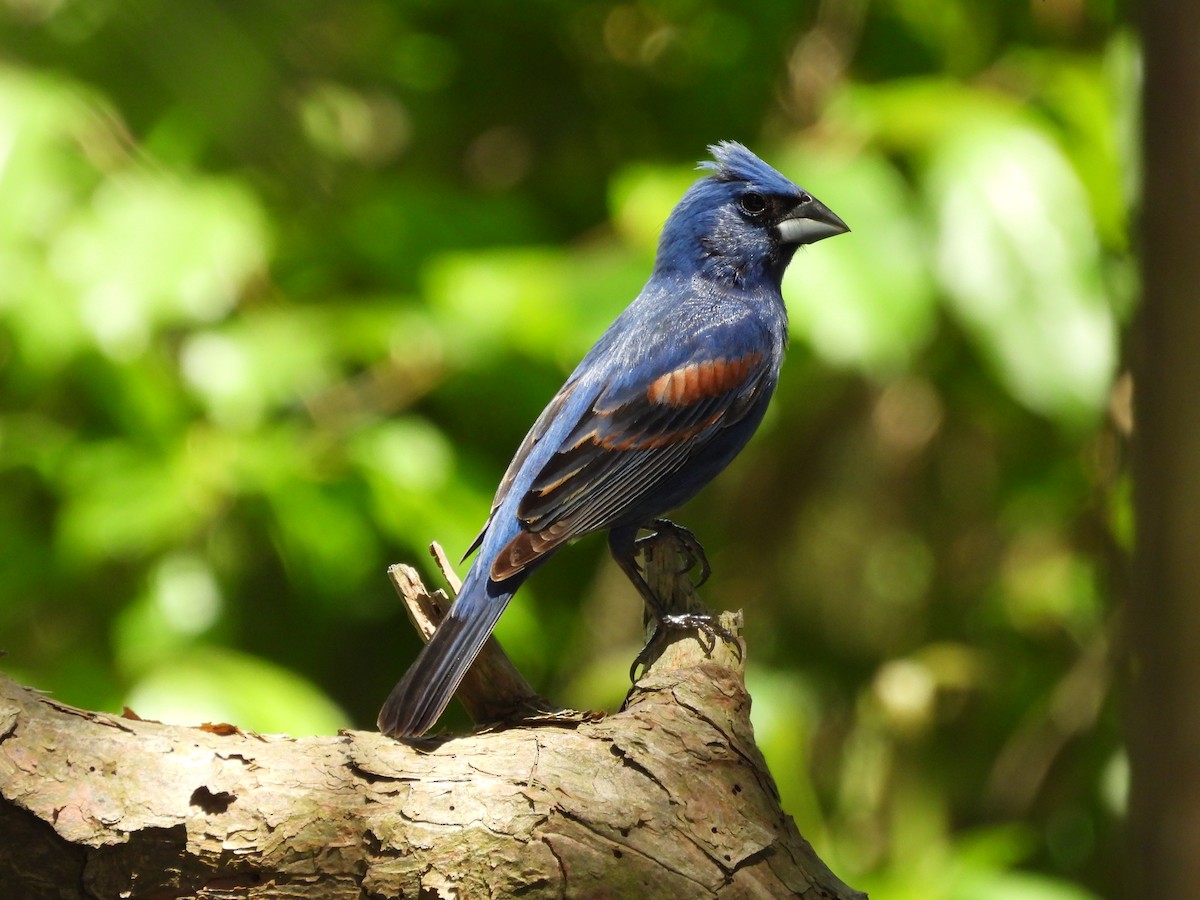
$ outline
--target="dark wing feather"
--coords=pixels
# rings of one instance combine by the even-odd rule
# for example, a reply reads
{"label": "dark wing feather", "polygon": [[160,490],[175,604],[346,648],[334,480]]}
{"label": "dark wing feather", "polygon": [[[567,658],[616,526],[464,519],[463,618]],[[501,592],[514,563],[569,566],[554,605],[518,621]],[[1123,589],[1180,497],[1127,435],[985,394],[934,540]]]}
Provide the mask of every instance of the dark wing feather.
{"label": "dark wing feather", "polygon": [[614,523],[666,478],[681,469],[717,431],[740,420],[761,390],[771,369],[760,352],[747,352],[732,358],[703,355],[689,359],[647,383],[603,391],[538,474],[516,510],[523,528],[501,551],[492,564],[491,577],[498,582],[509,577],[564,542]]}
{"label": "dark wing feather", "polygon": [[550,423],[566,404],[577,385],[574,380],[568,380],[559,390],[547,405],[526,435],[510,463],[497,489],[488,517],[480,531],[462,557],[464,560],[481,545],[497,509],[502,505],[519,471],[531,451],[543,437]]}

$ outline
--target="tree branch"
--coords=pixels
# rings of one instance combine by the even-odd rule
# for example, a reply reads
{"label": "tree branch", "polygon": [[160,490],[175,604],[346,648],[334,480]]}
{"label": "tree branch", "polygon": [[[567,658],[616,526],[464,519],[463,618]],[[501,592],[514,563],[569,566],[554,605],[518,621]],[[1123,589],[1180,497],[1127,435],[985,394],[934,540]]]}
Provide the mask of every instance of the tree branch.
{"label": "tree branch", "polygon": [[[780,807],[776,789],[753,739],[740,650],[720,643],[709,653],[694,635],[672,634],[638,680],[621,711],[597,721],[545,715],[556,727],[519,727],[402,743],[370,731],[304,738],[246,733],[229,728],[175,726],[74,709],[0,677],[0,879],[7,897],[381,897],[598,896],[863,898],[831,874]],[[723,624],[736,630],[740,616],[724,613]],[[669,568],[675,559],[668,554],[652,564]]]}

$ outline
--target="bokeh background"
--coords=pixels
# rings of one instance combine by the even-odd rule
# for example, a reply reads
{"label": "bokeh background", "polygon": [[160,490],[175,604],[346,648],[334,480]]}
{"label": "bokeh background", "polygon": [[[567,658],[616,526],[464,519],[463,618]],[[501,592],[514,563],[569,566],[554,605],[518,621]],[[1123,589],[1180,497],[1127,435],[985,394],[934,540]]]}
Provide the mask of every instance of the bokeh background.
{"label": "bokeh background", "polygon": [[[1130,421],[1120,342],[1138,289],[1127,224],[1135,199],[1139,45],[1117,0],[699,0],[224,2],[205,0],[0,0],[0,645],[4,672],[70,703],[179,722],[229,721],[250,729],[304,734],[367,726],[418,647],[383,570],[409,560],[437,581],[425,549],[436,538],[457,558],[480,526],[509,457],[547,398],[648,275],[659,226],[714,140],[740,139],[836,210],[855,231],[800,252],[785,281],[793,339],[777,398],[760,434],[727,473],[676,517],[701,535],[716,571],[704,594],[714,606],[745,608],[756,731],[790,813],[839,876],[880,898],[1065,900],[1107,896],[1118,881],[1127,771],[1113,695],[1114,619],[1131,535],[1123,440]],[[525,588],[500,625],[500,637],[521,668],[554,699],[580,707],[616,707],[639,642],[639,602],[594,537],[561,554]]]}

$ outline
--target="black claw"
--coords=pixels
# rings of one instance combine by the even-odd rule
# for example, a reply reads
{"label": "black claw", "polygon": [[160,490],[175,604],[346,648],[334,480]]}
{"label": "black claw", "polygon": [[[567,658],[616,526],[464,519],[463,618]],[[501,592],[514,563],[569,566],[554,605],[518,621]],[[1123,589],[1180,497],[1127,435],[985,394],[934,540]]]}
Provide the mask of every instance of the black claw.
{"label": "black claw", "polygon": [[710,638],[710,643],[705,647],[706,655],[710,655],[715,650],[718,638],[733,645],[737,649],[739,660],[741,656],[741,645],[733,634],[710,615],[696,613],[670,614],[659,621],[661,626],[673,630],[685,630],[694,629]]}
{"label": "black claw", "polygon": [[635,683],[637,679],[637,671],[640,665],[648,667],[649,661],[649,652],[653,639],[646,644],[634,659],[629,670],[629,679],[631,683]]}
{"label": "black claw", "polygon": [[[699,613],[666,614],[658,618],[655,630],[651,638],[639,653],[630,668],[629,675],[631,683],[636,681],[636,673],[639,665],[648,666],[650,650],[668,630],[696,630],[699,634],[698,638],[704,648],[706,656],[711,656],[717,645],[718,639],[728,642],[734,647],[739,661],[743,658],[742,646],[736,636],[711,616]],[[709,640],[706,646],[702,636],[707,636]]]}

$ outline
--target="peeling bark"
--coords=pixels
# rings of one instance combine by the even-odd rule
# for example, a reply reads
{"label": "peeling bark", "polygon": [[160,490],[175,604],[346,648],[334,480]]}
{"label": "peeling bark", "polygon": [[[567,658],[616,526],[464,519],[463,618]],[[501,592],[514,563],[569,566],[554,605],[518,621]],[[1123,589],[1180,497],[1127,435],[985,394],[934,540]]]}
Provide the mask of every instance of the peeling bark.
{"label": "peeling bark", "polygon": [[[674,634],[637,682],[621,712],[602,718],[541,715],[537,724],[405,742],[358,730],[331,737],[298,738],[167,725],[74,709],[0,677],[0,882],[4,898],[183,897],[260,898],[465,897],[744,897],[863,898],[828,871],[785,813],[752,734],[740,647]],[[722,622],[735,631],[740,617],[725,613]]]}

